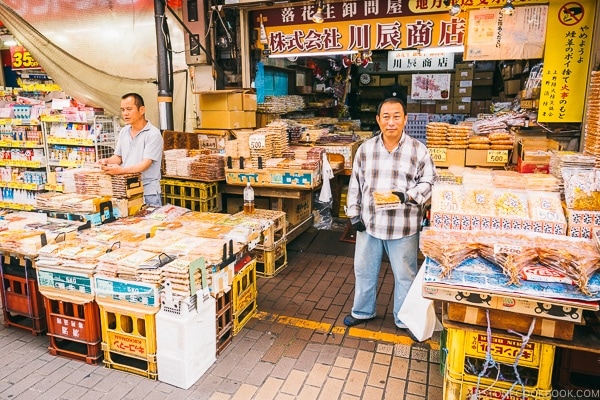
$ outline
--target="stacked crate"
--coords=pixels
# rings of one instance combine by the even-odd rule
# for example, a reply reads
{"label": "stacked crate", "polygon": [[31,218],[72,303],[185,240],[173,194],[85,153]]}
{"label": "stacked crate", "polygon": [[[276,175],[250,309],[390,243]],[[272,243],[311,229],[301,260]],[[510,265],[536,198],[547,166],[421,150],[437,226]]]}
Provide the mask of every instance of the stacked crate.
{"label": "stacked crate", "polygon": [[[444,377],[443,391],[445,400],[456,400],[468,398],[472,395],[480,399],[513,398],[526,398],[532,400],[551,400],[552,367],[554,358],[555,346],[536,342],[531,340],[523,346],[522,337],[492,334],[489,339],[485,331],[473,331],[447,327],[446,343],[443,349],[446,361],[441,363]],[[519,377],[522,383],[517,383]]]}
{"label": "stacked crate", "polygon": [[102,348],[104,355],[104,363],[105,367],[137,374],[152,379],[157,379],[158,375],[156,355],[157,344],[156,337],[156,315],[160,306],[158,286],[150,283],[129,281],[116,278],[95,275],[94,279],[96,294],[96,300],[100,308],[102,337]]}
{"label": "stacked crate", "polygon": [[263,277],[273,277],[287,266],[287,251],[286,246],[287,240],[286,235],[287,229],[286,212],[257,209],[253,214],[248,214],[238,213],[247,218],[255,219],[268,222],[261,236],[259,244],[250,252],[252,257],[256,258],[256,274]]}
{"label": "stacked crate", "polygon": [[85,362],[92,365],[98,364],[102,360],[101,341],[101,333],[99,307],[94,298],[93,285],[93,271],[83,272],[75,272],[63,269],[57,269],[37,266],[37,272],[39,289],[43,296],[48,324],[49,352],[53,355],[69,358]]}
{"label": "stacked crate", "polygon": [[222,353],[227,346],[231,343],[233,336],[233,329],[234,329],[232,300],[233,296],[233,292],[229,290],[230,291],[218,293],[215,298],[216,302],[216,354],[218,355]]}
{"label": "stacked crate", "polygon": [[208,183],[174,179],[161,179],[162,199],[163,203],[186,208],[192,211],[207,212],[219,212],[219,203],[218,182]]}
{"label": "stacked crate", "polygon": [[256,259],[252,259],[248,258],[239,263],[240,269],[236,268],[233,284],[233,335],[237,335],[240,331],[255,313],[257,308]]}
{"label": "stacked crate", "polygon": [[3,312],[5,325],[28,330],[35,335],[40,335],[47,331],[47,325],[46,316],[43,299],[38,287],[38,284],[36,279],[35,262],[34,258],[18,253],[6,253],[1,255],[0,276],[2,282],[0,294],[2,295]]}

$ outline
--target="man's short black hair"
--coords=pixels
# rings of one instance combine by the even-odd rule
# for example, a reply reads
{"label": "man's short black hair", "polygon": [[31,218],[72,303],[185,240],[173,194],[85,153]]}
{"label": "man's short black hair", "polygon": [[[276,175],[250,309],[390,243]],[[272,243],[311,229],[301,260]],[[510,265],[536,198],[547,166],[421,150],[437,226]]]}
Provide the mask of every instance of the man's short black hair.
{"label": "man's short black hair", "polygon": [[406,106],[404,102],[399,98],[395,97],[389,97],[382,101],[379,105],[377,109],[377,115],[380,115],[381,109],[384,104],[389,103],[396,103],[401,105],[405,116],[407,114],[406,110]]}
{"label": "man's short black hair", "polygon": [[134,103],[138,109],[143,106],[145,106],[143,98],[139,94],[135,93],[126,93],[128,94],[124,94],[121,98],[123,100],[129,97],[133,97],[134,99]]}

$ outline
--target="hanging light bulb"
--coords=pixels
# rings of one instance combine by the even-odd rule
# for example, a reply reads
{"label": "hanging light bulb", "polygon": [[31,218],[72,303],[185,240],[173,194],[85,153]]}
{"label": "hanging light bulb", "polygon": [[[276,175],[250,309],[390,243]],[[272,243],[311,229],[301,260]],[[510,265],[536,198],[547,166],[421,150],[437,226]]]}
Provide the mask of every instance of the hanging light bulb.
{"label": "hanging light bulb", "polygon": [[460,14],[461,10],[461,6],[458,4],[454,3],[450,8],[449,10],[449,14],[452,16],[456,16],[456,15]]}
{"label": "hanging light bulb", "polygon": [[515,8],[512,4],[512,0],[506,0],[506,4],[501,8],[500,12],[504,15],[513,15]]}
{"label": "hanging light bulb", "polygon": [[313,15],[311,19],[314,23],[322,23],[324,22],[323,9],[323,4],[321,0],[319,0],[317,8],[317,11]]}

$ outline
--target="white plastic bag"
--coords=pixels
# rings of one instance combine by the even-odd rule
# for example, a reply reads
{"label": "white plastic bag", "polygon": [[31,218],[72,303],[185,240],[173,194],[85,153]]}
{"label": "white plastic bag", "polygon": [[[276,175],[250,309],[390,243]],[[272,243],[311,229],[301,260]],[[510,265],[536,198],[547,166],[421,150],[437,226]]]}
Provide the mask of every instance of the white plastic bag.
{"label": "white plastic bag", "polygon": [[418,272],[408,292],[404,302],[398,313],[398,319],[404,323],[418,341],[424,341],[430,338],[435,330],[442,330],[442,326],[435,312],[434,304],[433,300],[427,299],[422,296],[422,287],[425,268],[423,265]]}

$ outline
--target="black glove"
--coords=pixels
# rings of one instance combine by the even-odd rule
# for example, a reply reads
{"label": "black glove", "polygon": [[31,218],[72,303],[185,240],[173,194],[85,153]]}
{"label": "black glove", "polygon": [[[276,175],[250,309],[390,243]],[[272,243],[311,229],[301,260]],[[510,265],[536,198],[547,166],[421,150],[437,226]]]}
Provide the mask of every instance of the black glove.
{"label": "black glove", "polygon": [[353,227],[355,231],[360,232],[362,232],[366,230],[366,228],[363,222],[360,217],[356,216],[358,217],[352,217],[351,220],[352,227]]}
{"label": "black glove", "polygon": [[396,195],[400,199],[400,203],[404,204],[407,196],[404,193],[400,192],[392,192],[392,194]]}

